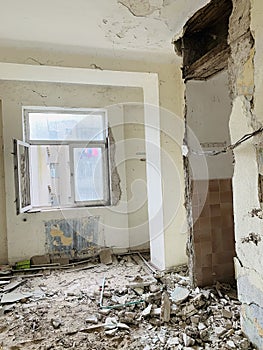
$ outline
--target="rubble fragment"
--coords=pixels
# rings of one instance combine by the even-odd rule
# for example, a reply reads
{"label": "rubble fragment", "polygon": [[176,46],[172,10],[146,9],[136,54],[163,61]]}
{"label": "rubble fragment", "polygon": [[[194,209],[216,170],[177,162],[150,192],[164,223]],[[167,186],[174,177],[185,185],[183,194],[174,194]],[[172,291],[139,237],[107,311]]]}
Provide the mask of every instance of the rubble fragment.
{"label": "rubble fragment", "polygon": [[187,299],[190,293],[190,292],[187,288],[181,287],[179,286],[174,289],[171,294],[171,298],[174,303],[178,304],[182,302]]}
{"label": "rubble fragment", "polygon": [[[10,300],[0,307],[0,348],[24,347],[28,350],[43,349],[105,349],[166,350],[191,350],[230,349],[255,350],[241,331],[239,317],[240,303],[236,298],[235,289],[231,286],[219,283],[211,287],[194,289],[190,287],[186,269],[155,273],[154,276],[149,275],[149,270],[142,260],[138,260],[145,268],[123,256],[117,256],[114,263],[110,267],[100,264],[91,269],[75,271],[71,270],[49,271],[33,278],[23,278],[24,283],[20,284],[16,276],[13,281],[14,290],[3,293],[3,287],[10,285],[10,279],[0,287],[0,300]],[[19,294],[23,299],[17,299],[12,303],[9,295]],[[99,304],[100,295],[105,298],[102,308]]]}
{"label": "rubble fragment", "polygon": [[103,264],[108,265],[108,264],[112,264],[113,260],[112,259],[112,250],[108,248],[106,249],[102,249],[99,253],[100,262]]}
{"label": "rubble fragment", "polygon": [[160,317],[161,323],[169,322],[170,320],[170,313],[171,303],[169,299],[168,293],[166,291],[162,293],[161,308],[161,313]]}
{"label": "rubble fragment", "polygon": [[44,254],[46,255],[38,255],[31,257],[30,261],[31,265],[31,266],[38,265],[43,265],[50,264],[51,261],[50,258],[49,254]]}
{"label": "rubble fragment", "polygon": [[1,304],[9,303],[13,303],[18,301],[25,300],[33,295],[32,294],[32,293],[13,292],[12,292],[8,293],[6,293],[2,295],[1,302]]}

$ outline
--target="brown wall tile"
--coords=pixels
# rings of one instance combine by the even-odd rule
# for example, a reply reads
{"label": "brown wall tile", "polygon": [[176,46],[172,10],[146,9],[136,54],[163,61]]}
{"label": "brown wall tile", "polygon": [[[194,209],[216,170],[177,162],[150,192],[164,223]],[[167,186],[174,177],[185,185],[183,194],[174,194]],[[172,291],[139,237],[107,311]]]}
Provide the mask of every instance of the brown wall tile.
{"label": "brown wall tile", "polygon": [[[207,199],[205,191],[207,183],[204,181],[195,181],[195,191],[193,197],[193,216],[196,220],[193,228],[194,234],[196,276],[198,285],[203,286],[211,284],[218,280],[222,282],[234,281],[234,273],[233,258],[235,255],[234,230],[232,195],[232,179],[214,179],[209,181]],[[201,205],[204,201],[206,197],[206,202],[201,211]]]}

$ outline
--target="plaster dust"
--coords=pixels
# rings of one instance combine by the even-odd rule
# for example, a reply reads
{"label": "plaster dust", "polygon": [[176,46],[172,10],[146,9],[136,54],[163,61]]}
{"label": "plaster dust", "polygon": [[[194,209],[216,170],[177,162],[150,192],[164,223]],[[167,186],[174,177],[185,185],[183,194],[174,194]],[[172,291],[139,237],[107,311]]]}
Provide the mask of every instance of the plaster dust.
{"label": "plaster dust", "polygon": [[[218,284],[214,287],[203,289],[190,289],[186,265],[165,273],[157,272],[153,274],[136,255],[113,256],[114,263],[110,265],[99,264],[89,268],[88,264],[74,270],[46,272],[39,276],[24,278],[24,283],[15,289],[16,293],[22,292],[33,296],[19,302],[0,306],[0,350],[25,349],[29,350],[76,349],[106,350],[111,349],[172,350],[179,349],[239,349],[250,350],[254,349],[240,331],[239,314],[240,303],[237,301],[235,291],[231,286]],[[106,306],[136,302],[143,301],[140,303],[112,309],[100,308],[99,305]],[[104,284],[103,295],[101,292]]]}

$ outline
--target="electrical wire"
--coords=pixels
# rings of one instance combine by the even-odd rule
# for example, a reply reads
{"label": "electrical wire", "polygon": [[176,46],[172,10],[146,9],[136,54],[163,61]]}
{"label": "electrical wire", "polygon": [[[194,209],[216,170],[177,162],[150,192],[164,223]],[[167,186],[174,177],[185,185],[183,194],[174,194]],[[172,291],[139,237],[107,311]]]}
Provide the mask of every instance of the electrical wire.
{"label": "electrical wire", "polygon": [[233,144],[229,145],[218,151],[205,151],[199,152],[192,150],[191,151],[192,154],[196,155],[205,156],[216,156],[221,154],[226,153],[233,150],[243,143],[244,142],[257,135],[263,132],[263,127],[260,127],[260,128],[251,133],[247,134],[242,137],[237,141]]}

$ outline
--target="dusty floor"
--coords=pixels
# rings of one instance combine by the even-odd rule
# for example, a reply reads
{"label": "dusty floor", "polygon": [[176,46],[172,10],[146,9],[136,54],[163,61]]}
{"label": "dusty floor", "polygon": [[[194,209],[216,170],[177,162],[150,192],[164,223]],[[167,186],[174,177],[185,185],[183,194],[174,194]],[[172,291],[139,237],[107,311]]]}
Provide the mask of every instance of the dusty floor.
{"label": "dusty floor", "polygon": [[[240,331],[239,316],[240,304],[230,286],[219,284],[213,288],[191,290],[184,268],[168,273],[159,273],[154,276],[143,263],[133,260],[131,256],[121,256],[111,265],[100,264],[91,269],[76,271],[45,271],[42,276],[23,279],[24,283],[14,290],[16,292],[31,293],[31,297],[12,304],[1,304],[0,309],[0,350],[14,349],[90,349],[94,350],[113,349],[141,349],[145,350],[158,349],[254,349]],[[100,300],[102,307],[136,302],[135,304],[109,309],[99,307]],[[102,300],[102,283],[105,277],[105,287]]]}

